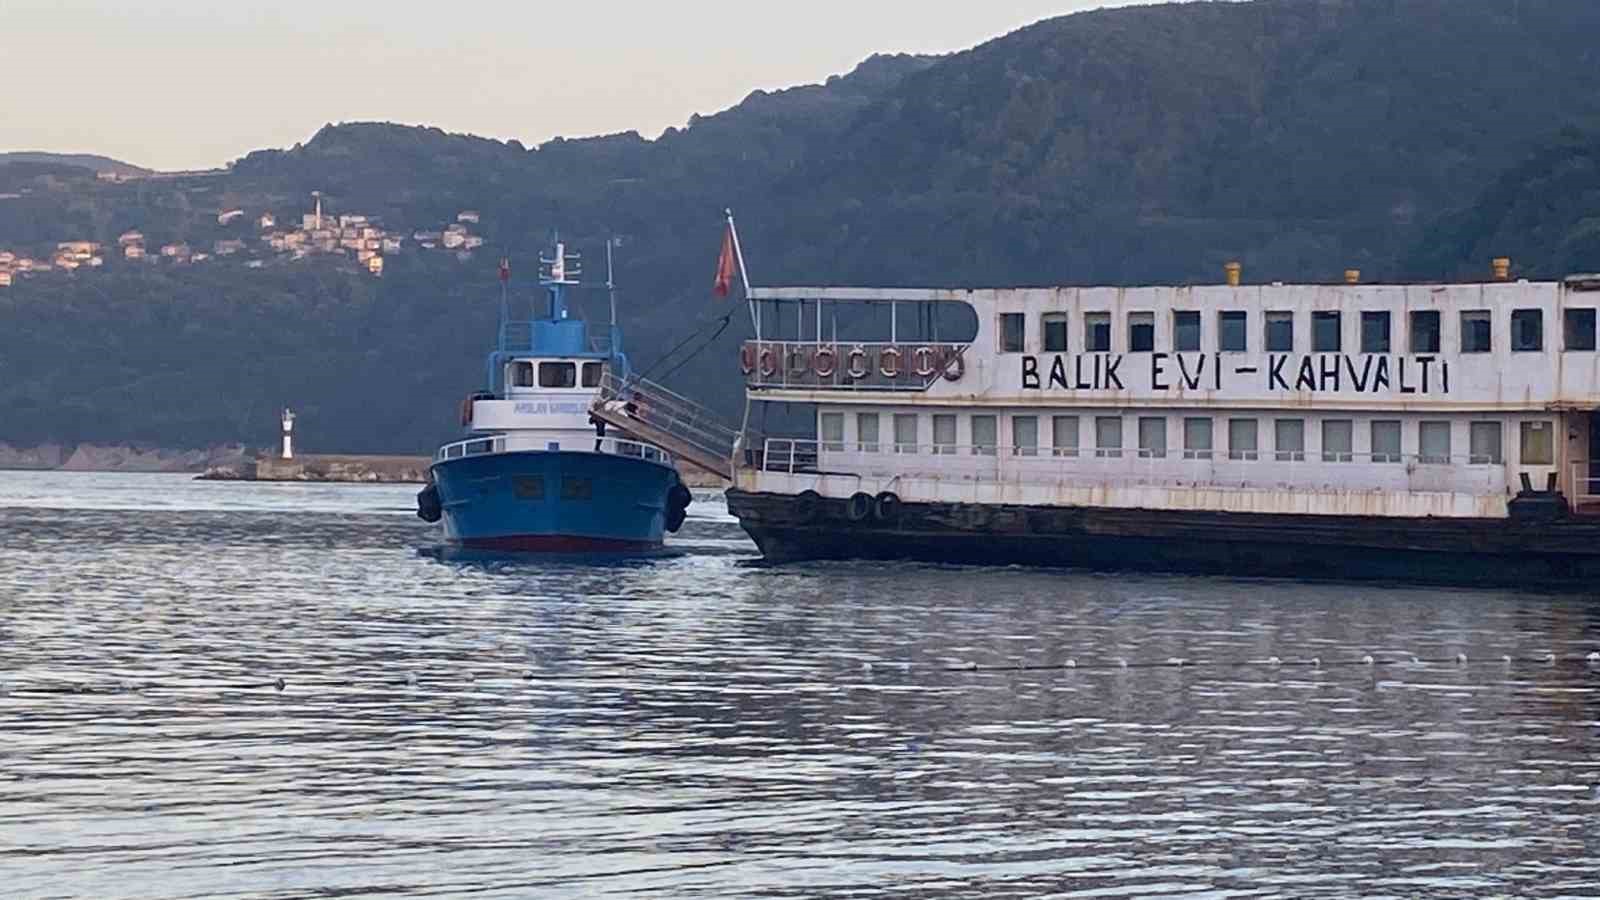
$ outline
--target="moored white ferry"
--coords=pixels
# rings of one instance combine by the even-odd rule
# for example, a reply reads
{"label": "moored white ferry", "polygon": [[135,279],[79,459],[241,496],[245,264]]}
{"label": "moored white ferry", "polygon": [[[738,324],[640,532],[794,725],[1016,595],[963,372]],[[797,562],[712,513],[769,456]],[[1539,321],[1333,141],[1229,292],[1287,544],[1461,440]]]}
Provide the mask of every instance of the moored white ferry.
{"label": "moored white ferry", "polygon": [[[729,507],[769,559],[894,558],[1302,577],[1525,585],[1593,585],[1600,577],[1600,356],[1596,343],[1600,277],[1578,276],[1559,282],[1510,281],[1507,261],[1496,260],[1495,280],[1469,284],[1363,284],[1353,271],[1342,285],[1240,284],[1237,266],[1226,284],[1182,287],[998,289],[751,288],[758,337],[741,349],[750,410],[733,463]],[[804,438],[759,436],[763,404],[804,405],[815,432]]]}

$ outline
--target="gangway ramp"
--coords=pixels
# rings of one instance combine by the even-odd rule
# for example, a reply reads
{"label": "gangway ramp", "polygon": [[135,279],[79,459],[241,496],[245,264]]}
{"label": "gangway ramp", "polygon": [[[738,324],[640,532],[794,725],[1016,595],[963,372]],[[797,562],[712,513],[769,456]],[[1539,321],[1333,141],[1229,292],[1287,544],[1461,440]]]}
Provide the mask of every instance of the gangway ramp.
{"label": "gangway ramp", "polygon": [[659,385],[637,377],[621,378],[608,371],[603,377],[600,394],[591,405],[590,413],[595,419],[622,430],[642,441],[656,445],[682,461],[732,482],[731,463],[738,431],[721,423],[709,410]]}

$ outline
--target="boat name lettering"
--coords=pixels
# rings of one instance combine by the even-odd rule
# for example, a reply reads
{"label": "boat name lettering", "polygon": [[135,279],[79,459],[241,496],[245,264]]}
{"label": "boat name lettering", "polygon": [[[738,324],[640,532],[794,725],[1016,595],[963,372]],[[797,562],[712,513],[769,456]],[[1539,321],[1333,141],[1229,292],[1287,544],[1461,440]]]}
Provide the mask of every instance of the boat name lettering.
{"label": "boat name lettering", "polygon": [[518,402],[513,409],[516,415],[564,414],[583,414],[589,410],[588,404],[581,402],[554,402],[541,401],[537,402]]}
{"label": "boat name lettering", "polygon": [[[1267,391],[1328,393],[1337,392],[1420,394],[1450,394],[1450,363],[1435,356],[1391,356],[1367,354],[1268,354],[1264,371],[1255,364],[1228,365],[1221,353],[1149,353],[1149,378],[1146,386],[1150,391],[1185,390],[1222,390],[1228,383],[1264,377]],[[1125,354],[1057,354],[1044,359],[1030,354],[1020,357],[1023,390],[1126,390],[1121,369]]]}

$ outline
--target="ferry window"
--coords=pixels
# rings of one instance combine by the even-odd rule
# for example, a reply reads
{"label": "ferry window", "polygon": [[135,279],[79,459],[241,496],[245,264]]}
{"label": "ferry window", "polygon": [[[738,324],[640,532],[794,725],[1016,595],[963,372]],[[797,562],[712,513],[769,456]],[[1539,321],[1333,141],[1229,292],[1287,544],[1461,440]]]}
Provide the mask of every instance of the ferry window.
{"label": "ferry window", "polygon": [[932,416],[934,454],[954,454],[957,437],[957,420],[955,415],[949,415],[942,414]]}
{"label": "ferry window", "polygon": [[1322,459],[1326,462],[1349,462],[1353,460],[1353,420],[1324,420],[1322,424]]}
{"label": "ferry window", "polygon": [[1564,348],[1569,351],[1594,351],[1596,347],[1596,310],[1592,308],[1569,308],[1564,311]]}
{"label": "ferry window", "polygon": [[1376,463],[1402,463],[1402,423],[1396,420],[1374,420],[1371,424],[1372,461]]}
{"label": "ferry window", "polygon": [[1201,350],[1201,320],[1199,311],[1173,311],[1173,347],[1176,352],[1193,352]]}
{"label": "ferry window", "polygon": [[600,362],[585,362],[582,368],[582,386],[586,388],[594,388],[600,385],[603,366]]}
{"label": "ferry window", "polygon": [[1378,354],[1389,353],[1391,348],[1391,317],[1389,311],[1363,311],[1361,315],[1361,352],[1365,354]]}
{"label": "ferry window", "polygon": [[1012,420],[1013,442],[1013,454],[1019,456],[1038,456],[1038,419],[1034,416],[1014,416]]}
{"label": "ferry window", "polygon": [[1491,352],[1492,342],[1491,313],[1487,310],[1462,311],[1460,315],[1461,337],[1461,353],[1484,353]]}
{"label": "ferry window", "polygon": [[1276,419],[1275,424],[1275,460],[1280,461],[1301,461],[1305,460],[1304,449],[1304,419]]}
{"label": "ferry window", "polygon": [[1424,421],[1419,424],[1419,461],[1424,464],[1449,464],[1451,455],[1451,423],[1447,421]]}
{"label": "ferry window", "polygon": [[1293,326],[1293,312],[1265,312],[1265,347],[1268,352],[1290,352],[1294,351]]}
{"label": "ferry window", "polygon": [[997,424],[996,417],[992,415],[975,415],[971,417],[972,441],[972,454],[977,455],[995,455],[997,444]]}
{"label": "ferry window", "polygon": [[1149,312],[1136,312],[1128,314],[1129,332],[1129,352],[1149,352],[1154,350],[1154,314]]}
{"label": "ferry window", "polygon": [[844,413],[830,412],[820,413],[819,426],[819,434],[824,450],[834,452],[842,452],[844,448]]}
{"label": "ferry window", "polygon": [[1233,460],[1254,460],[1258,458],[1258,424],[1256,419],[1229,419],[1229,458]]}
{"label": "ferry window", "polygon": [[1165,458],[1167,454],[1166,429],[1167,423],[1165,417],[1141,417],[1138,421],[1138,433],[1139,447],[1138,454],[1140,458]]}
{"label": "ferry window", "polygon": [[1479,421],[1470,423],[1469,436],[1469,463],[1479,465],[1498,465],[1503,463],[1502,444],[1503,427],[1499,421]]}
{"label": "ferry window", "polygon": [[1224,352],[1248,352],[1247,328],[1248,313],[1244,311],[1220,311],[1218,315],[1218,333],[1219,349]]}
{"label": "ferry window", "polygon": [[1410,312],[1409,345],[1411,353],[1436,353],[1440,351],[1441,344],[1440,335],[1440,315],[1438,311],[1427,310]]}
{"label": "ferry window", "polygon": [[914,414],[894,414],[894,427],[895,449],[896,453],[913,454],[917,452],[918,428],[918,417]]}
{"label": "ferry window", "polygon": [[1002,313],[1000,317],[1001,333],[1001,353],[1019,353],[1024,352],[1025,340],[1025,316],[1020,313]]}
{"label": "ferry window", "polygon": [[1048,352],[1066,352],[1068,348],[1068,319],[1066,313],[1045,313],[1042,318],[1043,342],[1043,351]]}
{"label": "ferry window", "polygon": [[1208,460],[1213,458],[1213,420],[1207,417],[1191,417],[1184,420],[1184,458],[1192,460]]}
{"label": "ferry window", "polygon": [[1520,458],[1523,465],[1554,465],[1554,428],[1550,421],[1531,421],[1521,423],[1520,439]]}
{"label": "ferry window", "polygon": [[1513,311],[1511,317],[1511,349],[1515,352],[1542,351],[1542,309],[1519,309]]}
{"label": "ferry window", "polygon": [[1342,350],[1342,337],[1341,333],[1342,317],[1339,311],[1313,311],[1312,316],[1312,352],[1325,352],[1336,353]]}
{"label": "ferry window", "polygon": [[1052,417],[1052,435],[1053,455],[1057,457],[1077,457],[1079,453],[1079,418],[1075,416],[1059,416]]}
{"label": "ferry window", "polygon": [[582,478],[567,476],[562,478],[562,487],[561,500],[592,500],[592,480],[588,478]]}
{"label": "ferry window", "polygon": [[514,387],[534,387],[534,367],[531,362],[519,361],[511,364],[511,382]]}
{"label": "ferry window", "polygon": [[1122,454],[1122,434],[1123,422],[1120,416],[1096,417],[1096,457],[1103,458],[1120,458]]}
{"label": "ferry window", "polygon": [[857,426],[858,448],[861,453],[879,453],[879,416],[875,413],[857,413]]}
{"label": "ferry window", "polygon": [[1111,352],[1111,323],[1110,314],[1105,312],[1091,312],[1085,314],[1085,352]]}
{"label": "ferry window", "polygon": [[571,388],[577,385],[575,363],[567,362],[540,362],[538,368],[539,386],[543,388]]}

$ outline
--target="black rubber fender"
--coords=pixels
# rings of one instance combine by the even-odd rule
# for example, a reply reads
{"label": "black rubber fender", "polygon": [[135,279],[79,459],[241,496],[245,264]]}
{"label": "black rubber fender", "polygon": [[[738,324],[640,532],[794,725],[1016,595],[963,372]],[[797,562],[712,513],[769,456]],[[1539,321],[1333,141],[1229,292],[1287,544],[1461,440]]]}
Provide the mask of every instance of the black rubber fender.
{"label": "black rubber fender", "polygon": [[859,522],[864,520],[871,514],[874,501],[873,496],[863,492],[857,492],[851,496],[847,502],[846,511],[847,518],[853,522]]}
{"label": "black rubber fender", "polygon": [[679,530],[686,519],[687,509],[693,499],[692,493],[683,483],[679,482],[669,489],[667,497],[665,525],[669,532],[675,533]]}
{"label": "black rubber fender", "polygon": [[437,523],[442,517],[442,505],[437,488],[434,484],[429,484],[417,494],[417,517],[428,523]]}
{"label": "black rubber fender", "polygon": [[795,517],[802,523],[808,524],[817,520],[822,508],[822,496],[815,491],[807,489],[797,496],[795,506]]}
{"label": "black rubber fender", "polygon": [[902,502],[897,495],[889,491],[882,491],[874,498],[873,509],[874,518],[879,521],[890,521],[898,518],[902,507]]}

